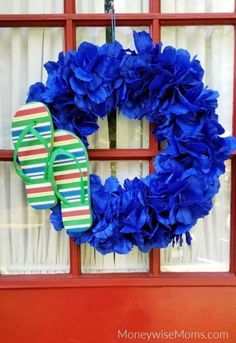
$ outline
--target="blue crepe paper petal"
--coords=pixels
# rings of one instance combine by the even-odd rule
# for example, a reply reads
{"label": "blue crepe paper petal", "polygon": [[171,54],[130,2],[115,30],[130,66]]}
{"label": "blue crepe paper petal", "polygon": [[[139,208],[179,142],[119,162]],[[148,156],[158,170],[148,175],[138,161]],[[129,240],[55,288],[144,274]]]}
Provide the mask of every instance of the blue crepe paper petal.
{"label": "blue crepe paper petal", "polygon": [[[153,133],[158,140],[167,142],[167,148],[158,154],[154,162],[155,172],[142,179],[125,180],[123,188],[116,177],[110,177],[103,184],[98,176],[90,174],[91,195],[93,214],[93,224],[87,232],[79,233],[66,232],[79,244],[88,243],[104,255],[111,252],[127,253],[135,246],[145,253],[154,248],[164,248],[171,244],[183,244],[184,237],[188,245],[192,243],[189,231],[198,219],[207,215],[213,206],[212,199],[219,190],[219,177],[225,170],[224,162],[236,148],[236,138],[219,136],[225,131],[218,122],[218,117],[216,113],[218,93],[204,86],[203,81],[204,71],[200,63],[195,57],[191,60],[189,52],[183,49],[176,49],[170,46],[163,49],[161,43],[154,46],[150,35],[145,32],[133,32],[136,52],[129,49],[125,50],[119,42],[107,43],[100,47],[84,41],[77,50],[59,54],[57,62],[49,61],[45,65],[48,75],[46,85],[38,82],[30,87],[27,101],[41,101],[49,107],[55,128],[63,128],[75,133],[87,144],[87,136],[98,130],[97,120],[119,107],[123,114],[130,119],[145,119],[157,125]],[[63,229],[60,204],[53,208],[50,219],[57,231]]]}

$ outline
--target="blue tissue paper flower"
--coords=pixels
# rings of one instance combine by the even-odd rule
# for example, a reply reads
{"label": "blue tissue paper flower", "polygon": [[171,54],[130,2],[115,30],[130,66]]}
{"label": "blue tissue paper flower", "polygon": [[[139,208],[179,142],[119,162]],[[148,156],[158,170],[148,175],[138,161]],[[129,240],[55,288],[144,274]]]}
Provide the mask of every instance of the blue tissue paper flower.
{"label": "blue tissue paper flower", "polygon": [[[225,170],[224,162],[236,147],[236,140],[231,137],[222,137],[224,130],[218,122],[218,117],[216,113],[218,93],[204,86],[203,81],[204,72],[196,56],[192,59],[188,51],[167,46],[163,50],[161,42],[154,45],[149,34],[145,32],[134,32],[134,40],[136,51],[124,50],[119,42],[107,43],[100,47],[87,42],[82,43],[76,51],[69,51],[65,54],[60,53],[57,62],[48,61],[45,65],[48,75],[46,85],[38,82],[30,87],[27,101],[40,101],[46,104],[51,112],[55,128],[63,128],[75,133],[87,144],[87,137],[99,129],[97,122],[98,118],[103,118],[118,107],[124,115],[131,119],[141,119],[145,117],[148,121],[155,124],[154,134],[158,141],[166,141],[167,147],[156,156],[154,163],[155,171],[144,178],[126,179],[122,187],[116,177],[109,177],[103,184],[98,176],[90,175],[91,194],[93,215],[93,224],[89,230],[81,233],[67,233],[79,244],[88,243],[103,254],[114,252],[126,255],[135,245],[144,253],[153,248],[164,248],[171,244],[183,244],[184,239],[189,246],[191,242],[191,236],[189,231],[199,219],[207,215],[213,206],[212,201],[220,186],[219,177]],[[53,208],[50,219],[56,230],[63,228],[60,205]]]}

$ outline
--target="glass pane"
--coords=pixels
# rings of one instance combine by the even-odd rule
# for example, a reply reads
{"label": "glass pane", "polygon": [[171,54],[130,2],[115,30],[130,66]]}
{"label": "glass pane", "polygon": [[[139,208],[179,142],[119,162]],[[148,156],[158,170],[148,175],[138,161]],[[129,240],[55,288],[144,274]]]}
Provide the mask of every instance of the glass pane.
{"label": "glass pane", "polygon": [[96,149],[119,148],[128,148],[132,149],[143,148],[149,148],[149,124],[146,119],[138,120],[131,120],[119,113],[117,109],[117,113],[114,117],[112,113],[107,117],[98,120],[98,124],[100,128],[98,132],[88,137],[89,145],[89,149]]}
{"label": "glass pane", "polygon": [[207,85],[211,88],[218,91],[220,95],[218,99],[218,107],[217,112],[219,115],[219,120],[226,130],[225,135],[231,135],[232,131],[233,92],[233,79],[234,57],[234,26],[188,26],[186,27],[162,27],[161,34],[161,39],[164,45],[171,45],[177,48],[182,48],[186,49],[191,53],[192,57],[196,55],[205,71],[205,85]]}
{"label": "glass pane", "polygon": [[234,0],[162,0],[161,3],[161,11],[165,13],[192,13],[196,12],[200,13],[201,12],[233,12],[234,10]]}
{"label": "glass pane", "polygon": [[[81,253],[82,273],[96,273],[101,272],[105,273],[114,272],[149,272],[149,255],[142,253],[136,248],[126,255],[114,254],[108,254],[104,256],[88,245],[83,245],[81,248]],[[138,178],[148,175],[149,165],[147,161],[99,161],[95,162],[91,162],[91,172],[100,176],[103,182],[109,175],[118,176],[121,185],[128,175],[130,180],[137,176]]]}
{"label": "glass pane", "polygon": [[0,68],[0,84],[5,86],[1,88],[0,97],[0,149],[7,149],[12,148],[11,135],[10,136],[11,124],[11,118],[19,107],[25,103],[29,86],[34,83],[40,81],[45,82],[47,75],[46,71],[42,65],[49,60],[57,60],[58,53],[63,50],[63,28],[0,28],[0,47],[1,51]]}
{"label": "glass pane", "polygon": [[[130,120],[124,116],[117,110],[109,114],[109,116],[103,119],[98,121],[100,128],[98,132],[89,137],[90,148],[97,148],[101,149],[106,148],[149,148],[149,122],[145,119],[141,120]],[[88,41],[100,46],[110,39],[108,28],[102,27],[79,27],[77,30],[77,46],[83,41]],[[148,27],[116,27],[116,39],[123,44],[124,48],[135,49],[132,36],[133,30],[138,31],[148,31]]]}
{"label": "glass pane", "polygon": [[164,272],[220,272],[229,271],[230,232],[230,213],[231,173],[231,161],[226,161],[226,173],[221,176],[221,187],[219,192],[213,201],[214,206],[209,215],[204,218],[199,220],[196,226],[190,231],[193,239],[190,248],[185,244],[181,247],[179,246],[171,247],[161,250],[161,271]]}
{"label": "glass pane", "polygon": [[[107,42],[111,41],[110,27],[77,27],[76,32],[76,44],[77,46],[84,41],[88,41],[92,43],[97,45],[101,45]],[[133,30],[138,32],[143,31],[149,32],[149,27],[145,26],[130,27],[122,26],[117,26],[115,30],[115,35],[116,39],[122,44],[124,48],[129,48],[133,51],[135,48],[133,40]]]}
{"label": "glass pane", "polygon": [[64,1],[62,0],[36,0],[38,1],[32,0],[8,0],[6,1],[1,1],[0,4],[0,14],[36,14],[38,13],[42,14],[51,13],[63,13],[64,9]]}
{"label": "glass pane", "polygon": [[1,208],[0,225],[0,274],[26,274],[69,273],[70,266],[69,263],[69,239],[65,232],[57,232],[49,225],[49,211],[38,211],[31,208],[27,203],[24,186],[21,180],[16,174],[11,163],[5,162],[0,162],[0,186],[1,190],[0,197]]}
{"label": "glass pane", "polygon": [[144,161],[133,160],[129,161],[90,161],[90,173],[95,174],[99,176],[104,183],[107,177],[112,176],[116,176],[119,180],[120,184],[122,184],[126,178],[132,179],[136,177],[141,178],[147,176],[149,173],[149,161]]}
{"label": "glass pane", "polygon": [[149,0],[135,0],[131,1],[121,0],[92,0],[88,1],[80,0],[76,0],[76,9],[77,13],[102,13],[106,12],[107,13],[112,11],[112,6],[114,6],[115,12],[116,13],[144,13],[149,11]]}

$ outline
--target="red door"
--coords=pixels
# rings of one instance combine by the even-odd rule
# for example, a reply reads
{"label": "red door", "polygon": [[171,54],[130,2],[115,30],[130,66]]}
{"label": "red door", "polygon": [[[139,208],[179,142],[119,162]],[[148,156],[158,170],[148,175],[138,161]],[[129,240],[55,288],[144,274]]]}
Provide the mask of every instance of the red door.
{"label": "red door", "polygon": [[[9,134],[10,119],[15,108],[24,102],[28,85],[46,78],[41,65],[49,59],[55,59],[64,42],[65,50],[74,49],[82,40],[89,40],[99,45],[108,37],[111,20],[111,13],[104,13],[104,1],[86,1],[64,0],[64,10],[62,1],[40,1],[36,4],[4,5],[0,5],[1,82],[2,88],[0,130],[2,139],[0,150],[0,175],[2,191],[0,261],[0,328],[1,342],[70,343],[145,341],[206,342],[210,340],[236,342],[235,320],[236,316],[235,211],[236,206],[235,179],[235,155],[227,163],[227,170],[222,180],[221,192],[217,195],[213,212],[193,230],[193,246],[169,248],[164,251],[154,250],[148,256],[135,251],[126,257],[111,255],[103,257],[88,247],[79,247],[58,233],[49,234],[47,215],[38,217],[30,212],[22,199],[21,186],[11,168],[12,153]],[[235,133],[235,107],[234,103],[235,81],[235,32],[236,16],[234,0],[223,3],[216,0],[210,2],[154,0],[135,0],[131,3],[127,1],[114,1],[116,13],[116,37],[130,48],[132,41],[132,29],[150,31],[154,40],[188,49],[193,54],[197,53],[206,70],[206,83],[220,91],[222,98],[219,103],[220,119],[227,131]],[[89,155],[95,172],[104,178],[112,172],[123,178],[123,172],[140,176],[152,170],[152,161],[159,149],[146,122],[131,125],[116,118],[107,123],[102,122],[103,128],[101,134],[91,141]],[[129,136],[138,138],[133,146]],[[123,133],[127,138],[119,139],[119,132]],[[106,1],[106,6],[111,5],[111,1]]]}

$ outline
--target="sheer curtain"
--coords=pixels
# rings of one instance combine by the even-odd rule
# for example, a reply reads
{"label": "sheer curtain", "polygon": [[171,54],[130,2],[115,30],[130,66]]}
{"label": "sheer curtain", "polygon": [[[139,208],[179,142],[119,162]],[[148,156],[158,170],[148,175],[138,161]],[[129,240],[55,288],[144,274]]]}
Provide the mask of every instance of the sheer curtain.
{"label": "sheer curtain", "polygon": [[[218,101],[219,105],[217,111],[220,123],[224,126],[227,135],[232,135],[233,73],[233,62],[234,50],[233,46],[234,36],[234,28],[231,26],[190,26],[186,27],[163,27],[161,33],[161,39],[164,45],[171,45],[188,49],[193,57],[196,54],[205,70],[205,84],[214,89],[218,90],[220,94]],[[221,178],[221,188],[214,200],[214,205],[213,209],[209,215],[203,219],[199,220],[196,226],[192,231],[193,240],[190,248],[186,246],[181,247],[169,248],[162,251],[161,257],[161,267],[162,271],[229,271],[230,229],[230,173],[231,165],[229,160],[226,165],[226,172]]]}
{"label": "sheer curtain", "polygon": [[86,1],[76,0],[76,9],[77,13],[102,13],[104,12],[105,4],[110,5],[114,5],[115,12],[118,13],[141,13],[148,12],[149,10],[149,0],[134,0],[130,1],[124,0],[94,0]]}
{"label": "sheer curtain", "polygon": [[[10,162],[0,162],[0,181],[1,185],[0,200],[1,205],[0,212],[0,274],[60,273],[69,273],[69,248],[68,239],[64,233],[57,233],[50,226],[48,219],[49,213],[45,211],[37,211],[30,208],[27,203],[23,184],[14,171]],[[37,81],[45,81],[46,74],[43,68],[43,63],[50,59],[56,59],[59,51],[63,50],[63,29],[59,28],[0,28],[0,46],[1,50],[0,67],[0,82],[2,86],[0,96],[0,149],[8,149],[12,148],[10,129],[11,125],[11,119],[16,110],[25,102],[29,85]]]}
{"label": "sheer curtain", "polygon": [[0,14],[28,14],[26,13],[32,14],[41,13],[39,14],[52,13],[63,13],[63,9],[64,5],[63,4],[63,0],[39,0],[35,1],[29,0],[9,0],[7,1],[0,1]]}
{"label": "sheer curtain", "polygon": [[234,10],[234,0],[179,0],[161,0],[161,10],[162,12],[171,13],[178,13],[209,12],[233,12]]}

